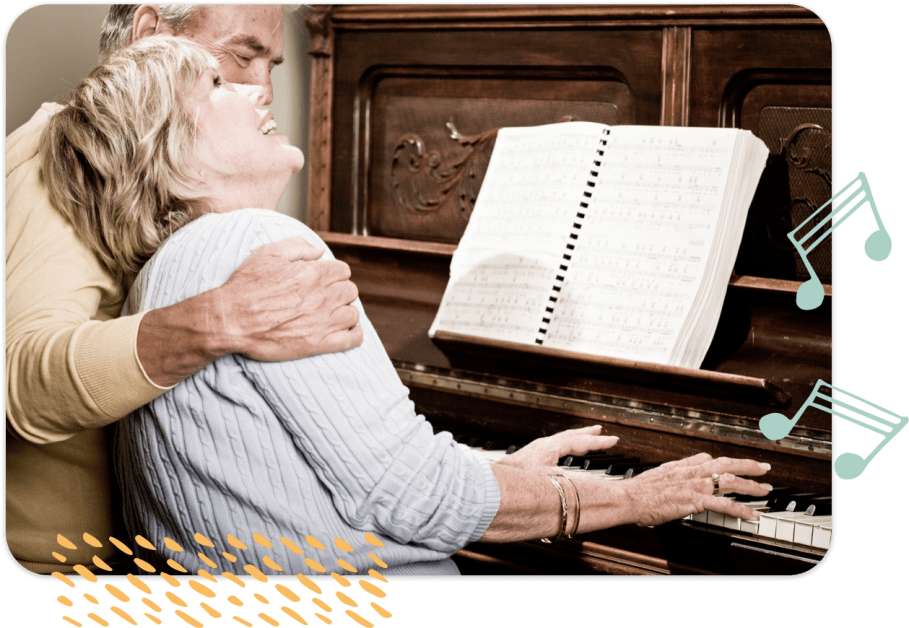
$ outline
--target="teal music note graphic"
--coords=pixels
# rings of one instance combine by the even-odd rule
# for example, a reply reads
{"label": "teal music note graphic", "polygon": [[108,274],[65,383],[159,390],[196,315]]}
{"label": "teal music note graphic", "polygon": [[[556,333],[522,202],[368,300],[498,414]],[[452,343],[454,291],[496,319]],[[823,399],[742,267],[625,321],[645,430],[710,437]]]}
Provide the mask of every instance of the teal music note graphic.
{"label": "teal music note graphic", "polygon": [[[810,278],[799,287],[796,297],[798,307],[803,310],[812,310],[820,305],[824,297],[824,287],[806,256],[815,248],[835,229],[867,201],[870,206],[879,229],[872,233],[865,242],[865,251],[867,256],[874,261],[882,261],[888,257],[892,246],[891,239],[882,222],[865,175],[860,172],[857,177],[812,214],[796,228],[787,234],[807,268]],[[802,237],[797,237],[796,233],[807,225],[834,202],[836,202],[829,214]],[[826,229],[810,244],[805,244],[818,233],[822,228]],[[836,220],[837,214],[845,210],[844,214]],[[845,200],[838,201],[842,196],[846,196]]]}
{"label": "teal music note graphic", "polygon": [[[853,479],[859,476],[877,454],[903,427],[909,421],[909,417],[901,416],[846,391],[833,386],[819,379],[810,396],[792,419],[780,413],[771,413],[764,416],[759,423],[760,430],[768,440],[779,440],[787,436],[808,408],[815,408],[844,419],[881,436],[881,440],[871,453],[863,456],[852,452],[843,453],[836,458],[834,465],[835,472],[841,479]],[[832,396],[833,390],[849,399],[848,403],[842,400],[834,400]]]}

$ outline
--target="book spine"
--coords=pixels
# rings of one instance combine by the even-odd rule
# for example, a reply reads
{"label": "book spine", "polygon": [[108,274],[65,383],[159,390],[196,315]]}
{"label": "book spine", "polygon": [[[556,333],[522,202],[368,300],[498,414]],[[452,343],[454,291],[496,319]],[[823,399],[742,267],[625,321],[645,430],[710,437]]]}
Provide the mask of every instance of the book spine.
{"label": "book spine", "polygon": [[534,342],[538,345],[543,345],[563,288],[588,210],[590,201],[598,181],[603,157],[608,143],[609,129],[603,129],[603,135],[599,141],[589,178],[586,183],[582,198],[571,229],[555,280],[551,289],[545,311]]}

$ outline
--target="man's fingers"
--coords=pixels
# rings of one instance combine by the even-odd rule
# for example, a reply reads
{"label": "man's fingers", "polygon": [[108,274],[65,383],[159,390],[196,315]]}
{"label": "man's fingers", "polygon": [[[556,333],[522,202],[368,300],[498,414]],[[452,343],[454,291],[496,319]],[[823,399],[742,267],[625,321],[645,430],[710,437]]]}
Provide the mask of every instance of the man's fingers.
{"label": "man's fingers", "polygon": [[344,262],[337,260],[319,260],[310,264],[308,268],[314,268],[320,271],[323,285],[328,285],[349,280],[351,276],[350,266]]}
{"label": "man's fingers", "polygon": [[339,306],[344,305],[349,305],[355,301],[358,297],[358,290],[356,286],[352,281],[345,280],[343,281],[338,281],[330,285],[329,292],[331,302]]}
{"label": "man's fingers", "polygon": [[328,353],[345,351],[360,346],[363,342],[363,329],[359,326],[334,332],[328,335],[320,342],[318,347],[319,353]]}
{"label": "man's fingers", "polygon": [[345,330],[354,327],[359,321],[360,312],[356,307],[349,305],[345,305],[334,310],[330,317],[329,325],[333,331]]}
{"label": "man's fingers", "polygon": [[260,247],[263,253],[281,257],[290,262],[301,260],[302,261],[311,261],[318,260],[325,252],[325,248],[316,246],[312,244],[302,237],[296,236],[276,242],[266,244]]}

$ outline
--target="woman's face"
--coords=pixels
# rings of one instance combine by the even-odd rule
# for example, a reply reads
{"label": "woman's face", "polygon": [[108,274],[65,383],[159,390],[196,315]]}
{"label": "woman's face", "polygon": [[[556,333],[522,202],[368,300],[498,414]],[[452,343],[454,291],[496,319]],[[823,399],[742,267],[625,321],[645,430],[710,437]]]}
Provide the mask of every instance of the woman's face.
{"label": "woman's face", "polygon": [[270,111],[257,106],[247,97],[237,92],[232,85],[221,80],[217,68],[209,68],[198,79],[184,98],[184,106],[195,125],[196,135],[194,154],[200,169],[199,177],[217,192],[219,186],[229,186],[230,196],[237,206],[216,209],[225,211],[242,207],[275,208],[291,175],[302,168],[304,159],[301,150],[290,145],[286,137],[278,133]]}

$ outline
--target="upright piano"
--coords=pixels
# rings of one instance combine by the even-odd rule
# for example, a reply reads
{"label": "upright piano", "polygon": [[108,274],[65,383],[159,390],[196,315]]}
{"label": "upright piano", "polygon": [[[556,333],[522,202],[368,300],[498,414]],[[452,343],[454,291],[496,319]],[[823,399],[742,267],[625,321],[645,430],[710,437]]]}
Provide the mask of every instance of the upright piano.
{"label": "upright piano", "polygon": [[[659,463],[699,453],[759,459],[773,465],[766,481],[805,492],[831,494],[831,416],[822,410],[808,411],[786,439],[772,443],[760,433],[758,419],[773,411],[791,416],[810,399],[815,382],[831,379],[831,252],[829,239],[811,253],[810,264],[823,283],[826,297],[819,308],[805,312],[796,307],[795,292],[810,272],[786,236],[805,222],[810,229],[821,217],[809,217],[831,197],[831,42],[823,22],[808,10],[792,6],[370,6],[314,6],[306,16],[312,44],[308,222],[352,270],[363,304],[419,410],[439,430],[472,436],[474,442],[529,439],[596,423],[620,438],[619,453]],[[732,127],[750,130],[767,144],[771,155],[754,200],[714,341],[701,369],[681,369],[497,342],[431,341],[427,335],[446,286],[452,254],[468,222],[499,127],[545,124],[573,119],[613,124]],[[551,544],[470,545],[455,558],[467,574],[789,574],[807,571],[824,557],[825,547],[688,519],[651,528],[627,526]]]}

